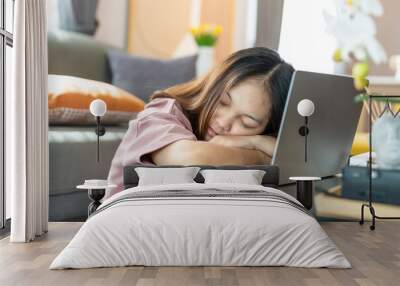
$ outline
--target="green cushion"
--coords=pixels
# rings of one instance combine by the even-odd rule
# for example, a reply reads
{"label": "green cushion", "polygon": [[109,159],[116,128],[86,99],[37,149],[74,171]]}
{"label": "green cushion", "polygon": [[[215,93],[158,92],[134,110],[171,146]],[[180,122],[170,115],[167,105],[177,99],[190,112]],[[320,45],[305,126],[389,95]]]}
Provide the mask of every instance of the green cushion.
{"label": "green cushion", "polygon": [[49,74],[58,74],[74,76],[111,83],[111,74],[107,56],[107,50],[112,47],[96,40],[92,37],[82,34],[67,31],[57,30],[48,33],[48,70]]}

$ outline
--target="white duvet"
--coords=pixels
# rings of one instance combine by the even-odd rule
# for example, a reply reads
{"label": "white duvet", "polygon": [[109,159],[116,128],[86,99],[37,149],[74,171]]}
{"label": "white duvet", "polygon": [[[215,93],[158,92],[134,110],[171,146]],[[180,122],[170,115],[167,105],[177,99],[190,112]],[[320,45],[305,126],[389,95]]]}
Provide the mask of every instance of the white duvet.
{"label": "white duvet", "polygon": [[[280,266],[350,268],[350,264],[342,253],[330,239],[315,219],[304,210],[294,198],[276,189],[251,185],[211,184],[180,184],[173,185],[137,187],[129,189],[115,195],[104,202],[95,214],[89,218],[72,240],[50,265],[50,269],[108,267],[135,265],[156,266],[203,266],[207,265],[222,266]],[[163,196],[163,194],[177,190],[174,196]],[[191,196],[190,193],[203,194],[202,196]],[[251,196],[253,191],[259,195]],[[227,196],[218,196],[226,192]]]}

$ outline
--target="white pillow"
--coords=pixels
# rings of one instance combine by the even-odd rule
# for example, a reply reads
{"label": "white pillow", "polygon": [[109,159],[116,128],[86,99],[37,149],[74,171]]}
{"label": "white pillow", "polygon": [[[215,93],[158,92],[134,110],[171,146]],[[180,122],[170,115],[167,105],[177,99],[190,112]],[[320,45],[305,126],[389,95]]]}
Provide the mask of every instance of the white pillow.
{"label": "white pillow", "polygon": [[207,169],[200,172],[204,178],[206,183],[220,183],[256,185],[262,185],[262,180],[266,172],[262,170],[256,170],[252,169],[248,170],[225,170],[211,169]]}
{"label": "white pillow", "polygon": [[201,168],[197,167],[192,167],[170,168],[154,168],[138,167],[134,169],[138,175],[139,179],[138,186],[158,185],[169,184],[175,184],[196,183],[194,179]]}

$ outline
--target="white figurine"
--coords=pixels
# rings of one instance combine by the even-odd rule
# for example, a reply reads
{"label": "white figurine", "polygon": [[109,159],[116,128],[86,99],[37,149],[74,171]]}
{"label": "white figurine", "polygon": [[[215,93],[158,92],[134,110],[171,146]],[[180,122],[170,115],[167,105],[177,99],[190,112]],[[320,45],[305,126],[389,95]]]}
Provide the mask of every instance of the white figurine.
{"label": "white figurine", "polygon": [[385,113],[378,119],[377,119],[373,125],[372,132],[372,140],[373,148],[376,154],[377,163],[379,167],[389,169],[400,169],[400,148],[399,150],[400,142],[400,120],[399,116],[395,117],[389,113]]}

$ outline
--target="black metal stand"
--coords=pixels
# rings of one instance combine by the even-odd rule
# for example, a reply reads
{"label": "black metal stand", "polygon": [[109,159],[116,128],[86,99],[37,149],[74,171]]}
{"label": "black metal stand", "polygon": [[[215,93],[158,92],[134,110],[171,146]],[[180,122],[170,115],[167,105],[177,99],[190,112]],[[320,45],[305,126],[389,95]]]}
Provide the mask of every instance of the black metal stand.
{"label": "black metal stand", "polygon": [[97,136],[97,162],[99,162],[100,154],[100,146],[99,137],[104,135],[106,131],[104,126],[101,125],[101,120],[99,116],[96,117],[96,122],[97,126],[96,127],[95,132]]}
{"label": "black metal stand", "polygon": [[[384,96],[376,95],[369,95],[368,99],[369,111],[369,128],[370,126],[369,135],[369,160],[368,164],[369,170],[369,197],[368,204],[362,204],[361,209],[361,218],[359,222],[362,226],[364,223],[364,208],[367,207],[372,215],[372,225],[370,225],[370,230],[375,230],[376,219],[380,219],[384,220],[386,219],[391,220],[400,219],[400,217],[383,217],[377,215],[373,206],[372,195],[372,101],[374,98],[378,98],[382,99],[382,97],[387,99],[388,98],[400,98],[400,95],[388,95]],[[384,112],[387,109],[385,108]],[[396,113],[395,117],[398,114]]]}
{"label": "black metal stand", "polygon": [[308,116],[305,116],[305,124],[299,128],[299,134],[304,137],[305,137],[305,151],[304,156],[305,154],[305,162],[307,162],[308,144],[308,136],[309,132],[308,123]]}
{"label": "black metal stand", "polygon": [[88,217],[94,212],[95,212],[97,208],[101,205],[100,200],[104,197],[106,189],[88,189],[88,194],[89,198],[93,201],[89,204],[88,209]]}

